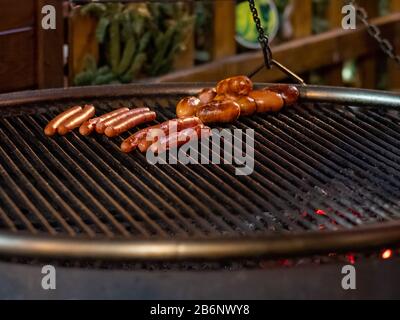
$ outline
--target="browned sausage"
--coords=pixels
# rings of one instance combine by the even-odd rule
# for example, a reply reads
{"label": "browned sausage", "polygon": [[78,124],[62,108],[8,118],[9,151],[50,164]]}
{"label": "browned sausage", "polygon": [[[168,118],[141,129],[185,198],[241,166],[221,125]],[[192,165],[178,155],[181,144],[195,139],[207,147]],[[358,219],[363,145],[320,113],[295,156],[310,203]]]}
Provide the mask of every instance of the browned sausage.
{"label": "browned sausage", "polygon": [[[201,123],[200,119],[196,117],[186,117],[188,118],[170,120],[160,124],[140,130],[122,142],[121,147],[121,151],[127,153],[131,152],[137,148],[140,142],[141,144],[141,150],[146,151],[148,148],[154,141],[150,138],[151,137],[156,135],[150,132],[152,131],[155,133],[155,129],[161,129],[165,135],[167,134],[171,128],[176,128],[175,130],[177,131],[196,126]],[[148,139],[148,134],[149,134],[150,145],[146,143]]]}
{"label": "browned sausage", "polygon": [[75,114],[64,121],[58,128],[58,133],[61,135],[65,135],[70,132],[74,129],[79,127],[82,123],[88,120],[94,116],[95,114],[95,107],[92,105],[86,105],[83,109],[83,110],[76,114]]}
{"label": "browned sausage", "polygon": [[247,96],[253,89],[253,84],[251,80],[247,77],[245,76],[236,76],[238,77],[234,77],[223,80],[222,81],[218,83],[216,90],[218,95]]}
{"label": "browned sausage", "polygon": [[196,97],[188,97],[183,99],[177,104],[176,113],[177,117],[180,118],[188,117],[193,116],[195,115],[198,109],[202,104],[200,99]]}
{"label": "browned sausage", "polygon": [[149,111],[150,112],[141,113],[122,119],[118,122],[111,126],[107,127],[105,131],[105,135],[111,138],[111,137],[115,137],[139,125],[147,122],[154,121],[156,118],[156,114],[155,112]]}
{"label": "browned sausage", "polygon": [[281,95],[275,92],[267,90],[254,90],[248,95],[255,100],[257,107],[257,113],[274,112],[280,111],[284,106],[284,101]]}
{"label": "browned sausage", "polygon": [[239,118],[240,114],[240,106],[235,102],[231,100],[228,100],[220,102],[211,102],[211,103],[199,108],[197,115],[203,123],[207,124],[212,123],[233,123]]}
{"label": "browned sausage", "polygon": [[200,119],[196,117],[186,117],[188,118],[170,120],[163,123],[155,128],[150,129],[144,137],[139,141],[138,145],[139,151],[143,152],[147,151],[152,144],[157,141],[159,135],[161,134],[165,136],[175,132],[179,132],[186,129],[195,127],[202,123]]}
{"label": "browned sausage", "polygon": [[131,117],[145,112],[149,112],[151,110],[148,108],[136,108],[117,115],[105,121],[96,124],[96,132],[100,134],[104,134],[104,133],[107,128],[108,127],[112,126],[117,123],[124,119],[127,119]]}
{"label": "browned sausage", "polygon": [[238,99],[234,100],[240,107],[240,116],[250,116],[256,113],[257,107],[255,100],[247,96],[243,96]]}
{"label": "browned sausage", "polygon": [[160,128],[160,125],[154,125],[156,126],[149,127],[141,130],[132,135],[121,143],[121,151],[125,153],[129,153],[135,150],[138,146],[139,142],[147,136],[148,132],[152,129]]}
{"label": "browned sausage", "polygon": [[202,124],[200,124],[192,128],[188,128],[181,131],[172,133],[159,139],[156,143],[152,144],[150,148],[155,154],[159,154],[173,148],[177,148],[187,143],[192,140],[197,140],[203,137],[211,135],[211,128],[207,127]]}
{"label": "browned sausage", "polygon": [[198,95],[199,100],[200,99],[202,105],[208,104],[209,103],[214,100],[214,99],[217,95],[217,92],[215,88],[205,88],[207,89],[203,89]]}
{"label": "browned sausage", "polygon": [[284,100],[286,106],[289,106],[295,104],[298,100],[300,95],[299,91],[297,87],[293,85],[277,84],[279,85],[274,85],[270,87],[268,87],[262,90],[267,90],[275,92],[280,94]]}
{"label": "browned sausage", "polygon": [[58,128],[64,121],[82,111],[82,107],[78,106],[76,106],[71,108],[60,114],[48,123],[44,130],[45,135],[50,136],[52,136],[56,134]]}
{"label": "browned sausage", "polygon": [[114,117],[115,116],[126,112],[129,111],[129,108],[121,108],[108,113],[103,115],[99,117],[91,119],[82,124],[79,129],[80,134],[86,136],[91,134],[95,129],[96,125]]}

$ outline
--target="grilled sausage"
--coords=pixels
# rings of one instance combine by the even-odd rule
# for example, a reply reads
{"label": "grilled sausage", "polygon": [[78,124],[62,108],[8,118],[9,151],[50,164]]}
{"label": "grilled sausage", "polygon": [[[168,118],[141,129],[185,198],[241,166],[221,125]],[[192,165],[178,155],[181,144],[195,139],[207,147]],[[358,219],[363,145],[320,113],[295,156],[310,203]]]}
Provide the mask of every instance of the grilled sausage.
{"label": "grilled sausage", "polygon": [[121,147],[121,151],[128,153],[133,151],[138,147],[142,152],[147,151],[148,147],[156,141],[158,135],[156,129],[162,130],[163,134],[166,135],[172,130],[178,131],[193,127],[201,123],[200,119],[196,117],[186,117],[188,118],[170,120],[160,124],[140,130],[122,142]]}
{"label": "grilled sausage", "polygon": [[253,84],[251,80],[247,77],[245,76],[236,76],[238,77],[234,77],[223,80],[222,81],[218,83],[216,90],[218,95],[241,96],[247,96],[253,89]]}
{"label": "grilled sausage", "polygon": [[178,118],[183,118],[193,116],[195,115],[198,109],[202,104],[201,100],[199,98],[195,97],[188,97],[183,99],[177,104],[176,113],[176,114]]}
{"label": "grilled sausage", "polygon": [[254,90],[248,95],[253,99],[254,99],[257,106],[257,113],[274,112],[280,111],[284,106],[284,101],[281,95],[278,93],[272,91],[266,90]]}
{"label": "grilled sausage", "polygon": [[156,142],[160,134],[164,136],[168,136],[170,134],[175,132],[179,132],[186,129],[195,127],[198,125],[202,124],[201,120],[196,117],[186,117],[188,118],[170,120],[165,122],[161,124],[155,128],[148,130],[147,134],[139,141],[138,145],[139,151],[143,152],[147,151],[150,146],[155,142]]}
{"label": "grilled sausage", "polygon": [[299,90],[296,86],[292,85],[278,85],[280,84],[265,88],[262,90],[267,90],[275,92],[280,94],[284,100],[286,106],[290,106],[294,104],[298,101],[300,95]]}
{"label": "grilled sausage", "polygon": [[217,92],[215,88],[205,88],[207,89],[203,89],[198,95],[199,100],[200,99],[202,105],[208,104],[209,103],[214,100],[214,99],[217,95]]}
{"label": "grilled sausage", "polygon": [[111,138],[114,137],[118,136],[123,133],[139,125],[147,122],[154,121],[156,118],[156,113],[151,111],[141,113],[121,119],[120,121],[111,126],[107,127],[105,131],[105,135]]}
{"label": "grilled sausage", "polygon": [[145,112],[149,112],[151,110],[148,108],[137,108],[135,109],[129,110],[123,113],[116,115],[113,117],[100,123],[96,124],[96,132],[100,134],[104,134],[105,130],[109,127],[114,125],[122,120],[127,119],[132,116],[134,116]]}
{"label": "grilled sausage", "polygon": [[128,109],[130,108],[121,108],[108,113],[103,115],[99,117],[91,119],[82,124],[79,129],[80,134],[84,136],[90,135],[95,129],[96,125],[114,117],[115,116],[125,113],[130,110]]}
{"label": "grilled sausage", "polygon": [[154,125],[156,126],[149,127],[141,130],[132,135],[121,143],[121,151],[125,153],[129,153],[133,151],[137,148],[140,141],[145,138],[150,130],[160,128],[160,125]]}
{"label": "grilled sausage", "polygon": [[71,108],[60,114],[48,123],[44,130],[45,135],[50,136],[52,136],[56,134],[58,128],[64,121],[82,111],[82,107],[78,106],[74,106],[76,107]]}
{"label": "grilled sausage", "polygon": [[173,148],[177,148],[187,143],[192,140],[196,140],[205,136],[209,136],[211,133],[211,128],[207,127],[202,124],[200,124],[192,128],[188,128],[178,132],[171,133],[170,135],[162,137],[156,143],[152,144],[150,148],[155,154],[159,154]]}
{"label": "grilled sausage", "polygon": [[88,120],[94,116],[95,114],[95,107],[92,105],[86,105],[79,113],[75,114],[67,119],[59,126],[57,130],[60,135],[65,135],[70,132],[74,129],[79,127],[82,123]]}
{"label": "grilled sausage", "polygon": [[238,99],[234,100],[240,107],[240,116],[250,116],[256,113],[257,107],[256,103],[254,99],[247,96],[243,96]]}
{"label": "grilled sausage", "polygon": [[240,114],[240,106],[235,102],[231,100],[228,100],[220,102],[214,101],[204,106],[200,107],[197,113],[197,117],[205,124],[214,123],[233,123],[239,118]]}

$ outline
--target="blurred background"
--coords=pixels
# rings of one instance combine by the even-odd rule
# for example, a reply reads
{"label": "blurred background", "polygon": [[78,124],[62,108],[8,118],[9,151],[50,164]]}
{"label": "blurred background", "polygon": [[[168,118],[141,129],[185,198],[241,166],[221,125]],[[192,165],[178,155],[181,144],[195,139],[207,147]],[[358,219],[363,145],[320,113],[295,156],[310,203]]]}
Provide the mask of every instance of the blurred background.
{"label": "blurred background", "polygon": [[[102,2],[47,0],[0,0],[0,92],[70,86],[121,84],[136,82],[151,82],[216,81],[230,75],[247,74],[254,70],[263,60],[257,41],[257,34],[247,1],[224,0],[206,1],[143,1]],[[400,68],[386,57],[372,37],[367,34],[365,26],[361,25],[355,30],[345,30],[341,29],[342,7],[348,2],[339,0],[256,0],[263,26],[271,38],[274,57],[300,75],[309,83],[395,90],[400,88]],[[372,21],[382,29],[382,33],[400,50],[400,0],[358,0],[358,4],[365,7]],[[57,11],[57,26],[55,30],[45,30],[41,29],[42,7],[47,4],[53,5]],[[264,70],[257,75],[255,80],[265,82],[288,82],[284,75],[277,70]]]}

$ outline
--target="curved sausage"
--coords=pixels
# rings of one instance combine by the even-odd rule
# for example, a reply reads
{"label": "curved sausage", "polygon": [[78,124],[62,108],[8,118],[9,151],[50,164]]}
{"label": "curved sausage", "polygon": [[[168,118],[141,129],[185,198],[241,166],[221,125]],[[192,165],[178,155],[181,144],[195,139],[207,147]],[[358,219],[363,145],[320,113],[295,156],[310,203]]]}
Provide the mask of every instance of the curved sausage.
{"label": "curved sausage", "polygon": [[82,107],[78,106],[76,106],[67,110],[60,114],[48,123],[44,130],[45,135],[50,136],[52,136],[56,134],[58,128],[64,121],[82,111]]}
{"label": "curved sausage", "polygon": [[104,134],[105,130],[109,127],[114,125],[122,120],[127,119],[132,116],[134,116],[145,112],[149,112],[151,110],[148,108],[136,108],[117,115],[105,121],[96,124],[96,132],[100,134]]}
{"label": "curved sausage", "polygon": [[60,135],[65,135],[70,132],[74,129],[78,127],[84,122],[88,120],[94,116],[95,114],[95,107],[92,105],[86,105],[79,113],[75,114],[67,119],[59,126],[57,130]]}
{"label": "curved sausage", "polygon": [[203,123],[207,124],[212,123],[233,123],[239,118],[240,114],[240,106],[235,102],[231,100],[228,100],[220,102],[211,102],[211,103],[199,108],[197,115]]}
{"label": "curved sausage", "polygon": [[255,100],[257,107],[257,113],[274,112],[280,111],[284,106],[284,101],[281,95],[275,92],[267,90],[254,90],[248,95]]}
{"label": "curved sausage", "polygon": [[139,141],[137,146],[141,152],[146,152],[153,143],[157,141],[160,134],[167,136],[172,133],[179,132],[186,129],[195,127],[198,125],[202,124],[201,120],[197,117],[188,117],[181,119],[175,119],[167,121],[161,124],[155,128],[150,129],[144,137]]}
{"label": "curved sausage", "polygon": [[205,88],[207,89],[203,89],[198,95],[199,100],[200,99],[202,105],[207,104],[214,100],[214,99],[217,95],[217,92],[215,88]]}
{"label": "curved sausage", "polygon": [[240,107],[240,116],[250,116],[256,113],[257,107],[255,100],[253,98],[246,96],[242,97],[239,97],[241,98],[234,100]]}
{"label": "curved sausage", "polygon": [[131,116],[122,119],[118,122],[111,126],[107,127],[105,131],[105,135],[111,138],[114,137],[118,136],[123,133],[139,125],[147,122],[154,121],[156,118],[156,113],[151,111],[143,113],[142,113]]}
{"label": "curved sausage", "polygon": [[192,128],[188,128],[178,132],[171,133],[170,135],[162,137],[159,141],[151,145],[150,149],[156,154],[159,154],[173,148],[177,148],[187,143],[192,140],[197,140],[205,136],[209,136],[211,133],[211,128],[207,127],[202,124],[200,124]]}
{"label": "curved sausage", "polygon": [[186,117],[193,116],[195,115],[198,109],[202,104],[201,100],[199,98],[195,97],[188,97],[181,100],[180,101],[177,105],[176,112],[176,114],[178,118],[182,118]]}
{"label": "curved sausage", "polygon": [[296,86],[292,85],[278,84],[279,85],[274,85],[270,87],[265,88],[262,90],[267,90],[275,92],[280,94],[284,100],[286,106],[290,106],[294,104],[299,100],[300,94],[299,90]]}
{"label": "curved sausage", "polygon": [[129,108],[121,108],[108,113],[103,115],[99,117],[91,119],[82,124],[79,129],[80,134],[84,136],[90,135],[95,129],[96,125],[114,117],[115,116],[126,112],[129,111]]}
{"label": "curved sausage", "polygon": [[247,96],[253,89],[253,84],[251,80],[247,77],[245,76],[237,76],[235,77],[229,78],[222,81],[218,83],[216,90],[218,95],[244,96]]}

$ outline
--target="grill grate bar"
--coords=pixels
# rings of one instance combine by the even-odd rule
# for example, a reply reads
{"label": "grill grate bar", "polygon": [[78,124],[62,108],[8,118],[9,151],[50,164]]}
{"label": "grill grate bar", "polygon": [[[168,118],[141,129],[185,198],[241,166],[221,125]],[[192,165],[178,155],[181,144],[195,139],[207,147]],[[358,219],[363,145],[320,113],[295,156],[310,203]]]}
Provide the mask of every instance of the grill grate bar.
{"label": "grill grate bar", "polygon": [[[64,187],[60,186],[61,184],[56,176],[51,173],[30,147],[21,137],[19,134],[7,120],[4,120],[4,124],[7,129],[14,138],[14,142],[5,135],[2,135],[2,142],[6,145],[10,145],[17,154],[19,159],[21,159],[20,167],[25,168],[27,172],[31,173],[36,181],[40,181],[35,186],[41,189],[47,194],[49,198],[60,203],[60,209],[73,219],[82,230],[90,237],[94,237],[95,233],[84,223],[82,219],[63,199],[49,185],[42,175],[36,170],[36,166],[43,168],[42,173],[46,172],[46,175],[52,183],[56,184],[61,191],[62,194],[67,195],[70,202],[76,202],[76,198],[72,197],[70,191]],[[21,153],[23,152],[27,154],[26,156]],[[33,165],[30,165],[32,161]]]}
{"label": "grill grate bar", "polygon": [[[197,196],[193,196],[191,191],[189,193],[186,187],[182,188],[182,186],[190,186],[194,184],[183,176],[184,181],[177,181],[177,176],[181,175],[180,171],[184,169],[183,167],[177,170],[170,166],[163,166],[161,167],[149,165],[144,155],[138,152],[133,155],[135,156],[129,155],[129,159],[135,166],[139,166],[147,172],[147,170],[153,179],[152,183],[156,182],[156,185],[160,185],[160,192],[165,192],[165,190],[171,190],[176,191],[185,203],[190,203],[195,202],[197,207],[199,207],[199,214],[192,212],[194,214],[198,217],[202,215],[207,214],[214,224],[211,227],[210,231],[215,230],[216,225],[226,232],[233,232],[232,226],[222,219],[222,216],[215,215],[214,213],[208,213],[209,209],[203,202],[199,200]],[[115,152],[119,147],[122,138],[120,137],[116,139],[111,152],[113,152],[117,155],[122,157],[126,163],[126,157],[119,152],[121,151]],[[146,104],[142,101],[135,99],[133,105],[129,104],[127,105],[137,107],[146,106]],[[203,191],[199,188],[196,194],[203,195]],[[153,176],[158,177],[163,177],[158,180],[154,180]],[[164,186],[164,182],[168,182],[168,184]],[[218,206],[218,209],[225,209]],[[162,180],[162,185],[159,184]]]}
{"label": "grill grate bar", "polygon": [[[68,139],[60,139],[57,144],[58,149],[56,153],[61,157],[61,161],[70,167],[72,171],[75,171],[81,179],[81,184],[86,185],[88,190],[93,186],[97,185],[96,181],[90,174],[91,169],[95,170],[94,176],[97,177],[101,174],[86,158],[85,154],[81,153],[74,149]],[[125,209],[108,193],[103,183],[95,190],[94,198],[102,199],[102,201],[109,203],[111,208],[116,209],[120,212],[123,212],[124,216],[129,216]],[[110,221],[115,229],[122,235],[126,237],[130,237],[130,233],[127,229],[128,227],[116,219],[113,215],[107,208],[108,206],[101,204],[103,213],[106,221]],[[49,120],[42,116],[34,119],[38,124],[37,129],[43,127]],[[137,232],[136,224],[131,225],[136,230],[133,232]],[[157,231],[163,234],[163,230],[159,229]],[[73,154],[77,155],[76,158],[70,155]],[[75,133],[70,134],[75,136]],[[98,201],[99,205],[100,201]]]}
{"label": "grill grate bar", "polygon": [[[388,146],[389,144],[359,127],[342,117],[338,121],[338,116],[328,110],[324,109],[324,114],[328,116],[328,120],[324,123],[336,131],[340,132],[342,137],[344,136],[344,132],[346,132],[346,136],[352,138],[351,143],[356,147],[372,157],[377,157],[382,163],[386,163],[386,168],[392,168],[397,171],[400,169],[400,165],[395,162],[399,160],[399,156],[383,147]],[[308,110],[310,115],[316,116],[320,116],[322,111],[313,109]],[[363,139],[366,145],[359,143],[360,139]],[[377,152],[372,153],[373,151]]]}
{"label": "grill grate bar", "polygon": [[[347,192],[357,192],[360,186],[365,183],[358,175],[354,175],[351,177],[346,176],[346,171],[334,162],[333,163],[327,155],[331,152],[323,146],[318,144],[313,141],[309,141],[304,135],[292,127],[289,128],[286,123],[291,120],[284,116],[270,119],[270,122],[267,122],[268,126],[276,135],[280,137],[280,142],[288,148],[290,148],[292,154],[309,163],[312,167],[317,168],[325,175],[324,179],[324,183],[329,184],[332,189],[332,180],[340,182],[339,186],[333,188],[343,195]],[[368,199],[364,199],[364,204],[373,207],[377,204],[382,205],[376,202],[372,201]],[[360,220],[353,215],[346,214],[346,217],[350,220],[356,223]],[[350,202],[343,198],[338,200],[348,207],[351,207]],[[356,198],[354,202],[360,205],[363,205]],[[354,182],[358,182],[360,184],[353,186]],[[377,214],[383,214],[382,212],[378,211]],[[287,121],[285,122],[281,121],[280,118]],[[384,218],[388,218],[385,214]]]}
{"label": "grill grate bar", "polygon": [[[133,161],[129,161],[130,163],[134,163],[134,172],[141,172],[147,179],[137,179],[131,171],[124,166],[119,165],[121,172],[121,184],[125,185],[129,188],[134,185],[141,191],[148,193],[149,198],[157,200],[160,204],[165,206],[170,212],[174,212],[172,206],[160,196],[161,192],[166,193],[168,198],[171,198],[186,210],[197,224],[201,226],[204,230],[209,231],[214,230],[210,224],[204,219],[196,214],[194,210],[169,189],[158,190],[157,186],[161,183],[147,172],[146,168]],[[91,147],[95,148],[109,163],[113,163],[113,168],[117,168],[116,162],[121,150],[116,150],[116,146],[112,149],[115,152],[109,151],[105,148],[97,141],[94,138],[91,142]],[[199,235],[203,234],[198,230],[194,230],[194,225],[185,222],[184,218],[179,214],[176,216],[184,223],[186,228]],[[149,185],[148,185],[142,180],[149,180]]]}
{"label": "grill grate bar", "polygon": [[[270,218],[264,211],[267,209],[276,212],[280,209],[272,205],[262,197],[260,197],[240,182],[234,177],[234,167],[212,166],[206,168],[201,166],[197,168],[196,166],[192,169],[195,171],[199,171],[200,176],[205,176],[207,181],[214,181],[213,183],[225,191],[225,193],[234,195],[229,199],[229,203],[237,204],[235,203],[250,205],[250,210],[253,210],[253,216],[247,215],[245,216],[258,226],[259,224],[254,219],[256,213],[262,214],[263,219],[267,219],[267,223],[271,225],[276,225],[276,220]],[[261,209],[258,209],[250,202],[247,199],[243,198],[243,194],[252,194],[255,202],[261,206]],[[265,196],[267,195],[275,200],[274,204],[279,201],[269,190],[263,190],[261,193]],[[281,227],[286,224],[291,225],[290,221],[289,221],[283,217],[279,217],[281,221],[280,223]],[[173,115],[171,111],[167,110],[162,110],[169,118]],[[239,209],[242,215],[245,213],[244,209]],[[223,163],[223,159],[218,155],[217,155],[220,159],[221,163]],[[241,177],[241,180],[246,179],[246,177]],[[224,169],[231,171],[227,173]],[[214,154],[211,147],[210,151]],[[164,119],[168,118],[166,115]],[[209,186],[205,187],[209,189]]]}
{"label": "grill grate bar", "polygon": [[[21,225],[18,229],[22,229],[23,230],[25,229],[34,234],[38,233],[34,226],[31,223],[22,212],[21,210],[13,201],[2,187],[0,187],[0,200],[2,204],[6,210],[9,214],[13,213],[16,217],[14,219],[16,226]],[[21,224],[25,225],[23,226],[23,228]]]}
{"label": "grill grate bar", "polygon": [[[297,148],[301,144],[297,141],[303,141],[301,145],[313,143],[303,136],[299,135],[296,131],[291,128],[287,128],[287,125],[277,118],[270,118],[268,122],[262,119],[256,119],[261,123],[265,122],[265,128],[262,130],[267,134],[272,134],[277,141],[275,144],[285,146],[285,150],[290,151],[290,158],[294,158],[301,161],[298,163],[299,167],[303,167],[302,161],[310,164],[305,168],[312,174],[317,174],[319,179],[322,181],[322,185],[316,181],[312,181],[313,187],[318,186],[323,189],[333,178],[340,180],[341,174],[339,174],[341,168],[337,168],[336,172],[328,171],[328,173],[323,173],[328,169],[329,171],[329,165],[325,166],[322,166],[309,155],[313,155],[314,159],[320,159],[321,156],[310,149],[306,147],[305,153]],[[340,213],[345,215],[348,220],[356,224],[361,224],[362,222],[359,218],[347,213],[349,208],[345,201],[346,200],[338,199],[334,203],[329,203],[328,207],[332,207]],[[296,139],[289,139],[289,143],[285,141],[288,140],[288,135],[282,130],[290,131],[300,136]],[[336,189],[340,195],[343,191],[330,185],[330,189]],[[331,210],[330,216],[337,219],[339,215],[335,215]],[[345,181],[351,186],[352,182],[350,181]],[[282,129],[277,129],[281,125]],[[318,166],[319,171],[315,170]],[[336,206],[341,203],[343,204],[340,206]],[[275,128],[274,124],[279,126]],[[276,135],[270,132],[275,132]],[[358,201],[354,202],[358,204]],[[324,204],[325,207],[328,204]]]}
{"label": "grill grate bar", "polygon": [[[378,180],[382,180],[382,183],[389,183],[393,186],[398,189],[400,185],[400,181],[394,179],[391,174],[396,173],[395,169],[392,173],[387,173],[379,168],[375,165],[371,165],[371,163],[378,163],[373,155],[369,155],[370,153],[369,149],[361,145],[353,138],[351,138],[351,132],[343,128],[345,131],[349,133],[349,136],[345,136],[338,130],[320,121],[318,118],[314,117],[300,109],[296,107],[296,114],[292,113],[294,117],[298,119],[302,114],[302,118],[316,131],[327,140],[335,142],[335,147],[343,150],[348,157],[352,159],[352,162],[360,165],[366,170],[373,171]],[[383,158],[377,155],[377,158]]]}
{"label": "grill grate bar", "polygon": [[[177,231],[178,234],[185,234],[185,231],[180,228],[174,221],[166,216],[161,210],[145,197],[132,187],[125,183],[123,181],[118,174],[114,172],[112,168],[101,158],[96,156],[84,142],[81,138],[74,135],[71,140],[79,143],[79,147],[84,151],[86,155],[91,155],[87,158],[94,164],[98,164],[100,168],[102,167],[112,177],[115,186],[123,184],[125,190],[126,188],[129,194],[136,197],[152,211],[157,213],[164,221]],[[185,223],[185,221],[180,214],[175,213],[168,203],[163,200],[156,193],[152,192],[152,197],[160,201],[166,209],[180,221]],[[120,187],[110,191],[115,191],[119,197],[123,199],[133,207],[135,212],[140,210],[134,202],[120,190]],[[93,139],[90,140],[91,146],[92,148],[94,143],[99,151],[102,149],[99,143]],[[195,234],[198,234],[197,230],[190,224],[185,224],[185,227],[190,230]],[[101,171],[95,173],[103,179],[107,179]],[[107,156],[104,151],[99,154]],[[115,150],[116,152],[120,152],[119,150]],[[112,155],[108,155],[110,159]]]}
{"label": "grill grate bar", "polygon": [[[290,178],[290,180],[285,182],[287,188],[281,192],[287,201],[293,204],[293,207],[297,213],[301,213],[298,217],[302,219],[301,221],[309,220],[311,219],[315,228],[319,228],[323,226],[329,229],[336,230],[338,227],[334,224],[320,216],[315,214],[315,210],[321,207],[309,202],[309,205],[315,208],[314,210],[298,207],[298,199],[296,199],[296,192],[293,187],[297,185],[298,190],[307,190],[303,180],[299,178],[296,174],[300,174],[304,178],[305,171],[294,164],[299,161],[291,157],[277,145],[275,147],[284,153],[284,155],[280,156],[279,152],[273,151],[273,146],[269,140],[265,140],[265,143],[261,144],[259,140],[263,140],[263,136],[256,132],[255,136],[256,140],[256,153],[258,158],[262,158],[264,163],[268,163],[272,166],[277,166],[286,178]],[[308,176],[309,183],[314,183],[314,188],[320,184],[317,180],[310,176]],[[244,126],[239,124],[237,127],[247,129],[250,127],[248,126]],[[260,184],[264,184],[263,178],[259,178]],[[285,163],[285,167],[281,166],[280,163]],[[261,165],[264,170],[265,170],[267,166]],[[291,214],[292,219],[299,219],[292,216]],[[314,225],[316,221],[319,225]],[[343,221],[345,225],[347,224]]]}
{"label": "grill grate bar", "polygon": [[[305,162],[300,160],[302,158],[294,157],[291,153],[295,150],[287,146],[285,142],[268,130],[262,128],[263,134],[256,133],[257,141],[258,139],[257,149],[264,150],[263,157],[266,158],[265,154],[273,153],[280,157],[278,161],[285,164],[288,170],[285,169],[285,176],[292,176],[292,181],[296,181],[297,188],[301,189],[305,189],[305,192],[309,192],[313,189],[319,188],[319,190],[323,190],[324,186],[324,182],[320,183],[321,175],[318,174],[318,179],[312,176],[315,172],[312,167]],[[318,221],[322,225],[334,229],[341,226],[350,228],[355,224],[359,224],[360,222],[354,219],[349,219],[351,223],[348,222],[337,215],[334,211],[330,211],[329,216],[331,223],[327,224],[326,218],[320,216],[315,213],[318,209],[333,207],[337,209],[343,211],[343,207],[337,205],[339,203],[331,203],[328,207],[324,202],[320,203],[309,200],[308,204],[312,206],[315,210],[305,210],[297,205],[297,211],[312,217]],[[296,191],[292,191],[293,187],[289,185],[287,188],[294,195],[289,201],[295,203],[299,203],[299,198],[296,198]],[[274,140],[278,140],[279,144],[272,141],[273,139],[268,140],[263,136],[266,134],[273,136]],[[297,173],[300,167],[302,171],[300,176],[304,177],[300,180],[293,172],[293,171]],[[250,119],[244,121],[244,123],[249,123],[250,127],[255,125],[254,121]],[[261,123],[264,119],[257,119]],[[290,154],[286,151],[291,150]],[[284,145],[286,148],[282,149]],[[308,184],[304,183],[306,180]],[[337,222],[338,226],[335,225]]]}
{"label": "grill grate bar", "polygon": [[[8,191],[10,197],[12,197],[16,203],[18,203],[20,207],[27,209],[27,214],[34,214],[30,217],[30,221],[36,221],[32,225],[41,223],[44,228],[48,232],[52,235],[58,234],[57,233],[44,217],[37,209],[28,197],[19,187],[14,181],[11,177],[8,172],[3,165],[0,164],[0,173],[2,184],[6,185],[7,187],[13,191]],[[10,192],[12,195],[10,196]]]}
{"label": "grill grate bar", "polygon": [[[39,203],[43,208],[42,212],[47,212],[48,215],[53,216],[69,235],[74,236],[77,234],[74,231],[62,217],[50,204],[46,199],[31,183],[28,177],[18,168],[13,160],[7,155],[2,147],[0,147],[0,156],[7,161],[10,171],[14,176],[18,176],[23,186],[24,184],[26,189],[26,193],[30,196],[32,200]],[[16,156],[20,157],[21,155],[18,150],[14,150]],[[42,220],[46,222],[53,219],[43,218]],[[0,129],[0,136],[3,133]],[[59,232],[54,231],[54,235]]]}
{"label": "grill grate bar", "polygon": [[[48,146],[39,138],[42,134],[41,128],[36,125],[34,120],[30,116],[24,120],[30,124],[26,125],[21,119],[17,118],[13,123],[20,131],[25,133],[30,138],[27,138],[36,140],[36,143],[32,145],[41,156],[46,166],[48,165],[53,168],[57,168],[56,174],[60,176],[64,184],[69,183],[64,187],[67,189],[71,188],[68,186],[74,186],[74,191],[78,194],[74,197],[79,200],[79,205],[82,209],[86,207],[85,203],[94,202],[94,208],[96,208],[96,213],[100,212],[107,215],[107,211],[105,209],[77,180],[63,164],[65,162],[60,162],[53,154],[59,148],[56,142],[50,139],[46,142],[50,145]],[[95,226],[104,233],[107,237],[113,237],[114,233],[107,225],[103,223],[97,215],[92,213],[92,209],[88,208],[84,211],[91,217],[91,222],[95,223]],[[51,152],[49,148],[51,148]]]}
{"label": "grill grate bar", "polygon": [[[136,227],[139,227],[142,232],[144,232],[144,230],[119,203],[113,200],[112,194],[115,192],[117,198],[124,196],[110,179],[106,176],[95,166],[93,164],[86,153],[82,153],[68,140],[64,140],[59,143],[69,152],[69,156],[72,159],[76,157],[80,154],[84,154],[84,157],[79,157],[81,162],[82,170],[85,170],[92,181],[100,183],[107,194],[107,198],[118,211],[122,213],[125,218]],[[164,235],[167,233],[158,225],[151,220],[142,208],[138,205],[126,198],[130,207],[132,207],[136,212],[140,212],[142,217],[158,232]],[[164,216],[164,214],[156,207],[150,204],[150,209],[156,212],[179,233],[183,231],[171,221]],[[78,138],[74,132],[71,139],[77,140]],[[143,201],[148,203],[146,199],[142,198]],[[84,163],[85,168],[82,167]]]}
{"label": "grill grate bar", "polygon": [[[188,185],[197,190],[194,193],[203,197],[203,201],[206,203],[210,200],[203,190],[210,190],[213,195],[218,195],[218,199],[224,199],[226,206],[230,207],[235,210],[237,214],[233,213],[219,203],[220,201],[214,203],[215,209],[221,214],[220,218],[222,218],[226,221],[225,224],[232,232],[231,224],[236,228],[238,227],[246,231],[253,231],[245,221],[240,220],[237,216],[240,212],[240,215],[244,215],[252,219],[253,217],[247,213],[245,209],[238,204],[237,201],[233,201],[223,192],[222,192],[212,184],[208,183],[208,178],[215,179],[215,175],[203,176],[200,174],[195,173],[197,166],[193,166],[190,170],[185,166],[180,165],[178,171],[174,166],[168,165],[164,165],[162,166],[168,176],[173,176],[178,184]],[[173,118],[162,114],[165,110],[161,109],[159,113],[163,118],[162,120],[165,120]],[[215,180],[217,185],[220,185],[221,181]],[[152,106],[150,102],[145,102],[146,105]],[[220,187],[226,187],[224,182]],[[207,170],[202,173],[208,174]],[[207,207],[204,212],[208,211]],[[226,224],[227,221],[230,225]]]}
{"label": "grill grate bar", "polygon": [[381,123],[375,120],[371,117],[365,114],[360,112],[356,114],[351,108],[347,110],[331,110],[332,114],[337,115],[344,118],[352,123],[358,127],[363,128],[363,132],[369,132],[373,133],[372,138],[378,138],[376,143],[380,144],[382,146],[387,150],[396,155],[397,159],[400,155],[400,140],[393,137],[400,135],[387,126],[385,126]]}
{"label": "grill grate bar", "polygon": [[[8,216],[2,207],[0,205],[0,222],[3,221],[3,228],[6,227],[11,231],[13,232],[17,232],[17,228],[13,221]],[[1,223],[0,225],[1,227]]]}
{"label": "grill grate bar", "polygon": [[[314,149],[327,154],[332,154],[332,150],[338,149],[338,145],[331,142],[333,137],[326,138],[314,132],[318,130],[311,131],[308,127],[312,126],[312,123],[292,113],[291,117],[284,117],[292,126],[298,130],[312,136],[312,140],[310,142]],[[362,161],[346,151],[340,149],[340,154],[336,152],[333,158],[329,156],[330,160],[334,161],[343,167],[347,167],[354,171],[357,175],[352,174],[352,178],[357,179],[358,174],[361,178],[360,185],[361,187],[365,185],[365,181],[361,179],[367,179],[375,184],[377,181],[371,181],[369,176],[364,176],[365,170],[372,168],[369,164]],[[388,188],[383,180],[382,180],[376,172],[374,178],[381,182],[380,185],[388,194],[392,194],[392,188]],[[390,202],[390,198],[387,198],[384,193],[380,193],[379,188],[373,191],[380,194],[382,198]],[[304,124],[302,126],[298,123]],[[295,121],[292,117],[296,119]]]}

